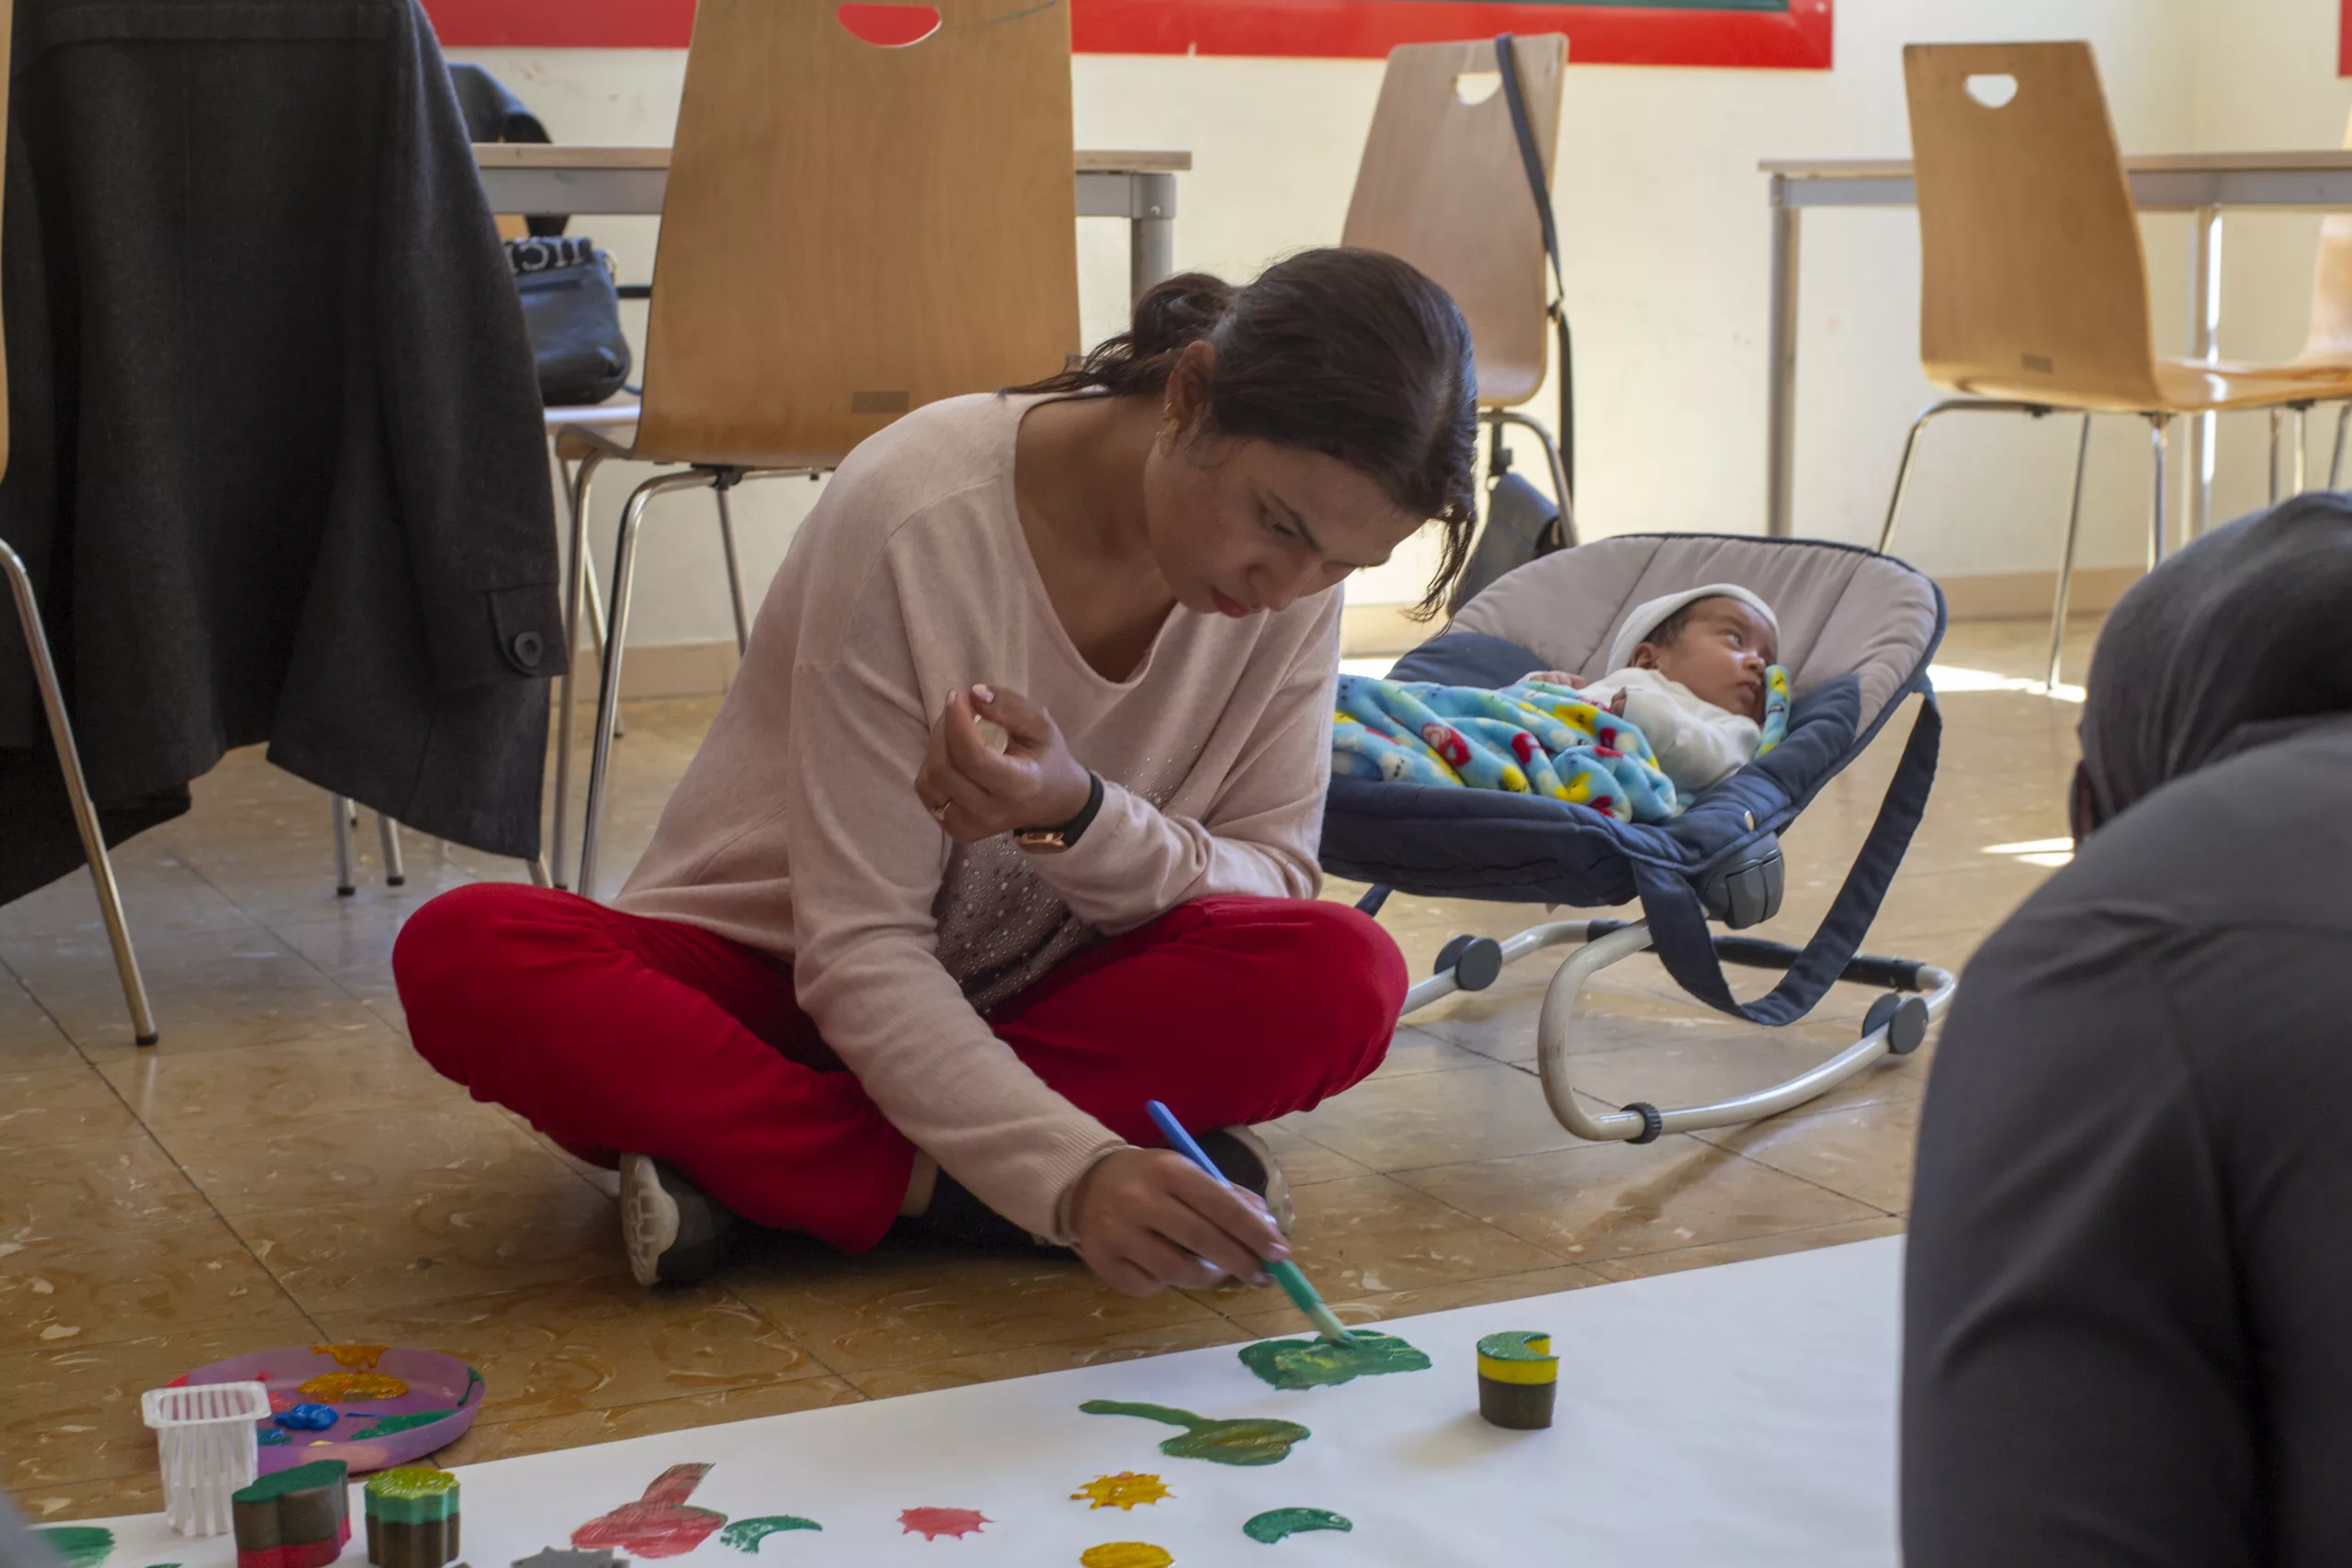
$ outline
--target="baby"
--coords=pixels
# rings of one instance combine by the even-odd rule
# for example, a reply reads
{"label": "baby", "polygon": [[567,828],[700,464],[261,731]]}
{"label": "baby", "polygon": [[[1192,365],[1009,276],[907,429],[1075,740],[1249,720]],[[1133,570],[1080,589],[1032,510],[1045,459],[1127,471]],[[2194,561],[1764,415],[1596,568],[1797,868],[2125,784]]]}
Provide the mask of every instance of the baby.
{"label": "baby", "polygon": [[1766,671],[1777,657],[1778,618],[1757,594],[1733,584],[1715,584],[1655,599],[1636,607],[1619,628],[1609,653],[1610,673],[1591,683],[1557,671],[1532,671],[1523,681],[1567,686],[1632,722],[1650,742],[1659,766],[1680,792],[1696,795],[1753,761],[1760,744],[1766,696]]}

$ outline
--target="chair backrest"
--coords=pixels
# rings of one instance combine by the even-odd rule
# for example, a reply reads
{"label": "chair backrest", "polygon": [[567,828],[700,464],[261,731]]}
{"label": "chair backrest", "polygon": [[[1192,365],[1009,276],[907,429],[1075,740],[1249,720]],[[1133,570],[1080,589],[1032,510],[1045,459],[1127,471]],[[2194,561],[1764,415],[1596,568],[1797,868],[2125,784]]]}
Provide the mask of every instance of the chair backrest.
{"label": "chair backrest", "polygon": [[1905,59],[1922,246],[1921,358],[1929,380],[1961,390],[2030,399],[2045,394],[2074,406],[2148,409],[2158,404],[2143,254],[2133,206],[2090,46],[2083,42],[1905,46]]}
{"label": "chair backrest", "polygon": [[[2330,214],[2323,220],[2315,265],[2310,328],[2305,344],[2298,357],[2301,362],[2337,365],[2352,364],[2352,214]],[[2352,152],[2352,123],[2348,123],[2342,145]]]}
{"label": "chair backrest", "polygon": [[[1494,41],[1481,40],[1401,46],[1391,51],[1343,231],[1343,243],[1387,252],[1411,262],[1451,293],[1474,334],[1481,403],[1498,408],[1525,402],[1541,388],[1546,367],[1545,263],[1539,217],[1498,77]],[[1514,55],[1548,191],[1558,132],[1566,39],[1560,33],[1515,38]]]}
{"label": "chair backrest", "polygon": [[657,458],[830,468],[856,443],[916,405],[1056,374],[1079,345],[1069,7],[976,0],[932,0],[937,28],[911,44],[881,47],[851,34],[844,21],[899,11],[921,22],[923,6],[837,6],[831,0],[702,0],[696,11],[657,253],[638,450]]}

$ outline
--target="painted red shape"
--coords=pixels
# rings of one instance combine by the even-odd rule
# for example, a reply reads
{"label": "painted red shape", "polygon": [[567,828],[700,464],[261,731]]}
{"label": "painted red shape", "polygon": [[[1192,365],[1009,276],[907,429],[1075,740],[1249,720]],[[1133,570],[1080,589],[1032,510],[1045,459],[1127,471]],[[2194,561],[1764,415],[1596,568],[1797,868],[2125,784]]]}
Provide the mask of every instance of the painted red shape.
{"label": "painted red shape", "polygon": [[647,1488],[639,1500],[623,1505],[579,1528],[571,1536],[572,1547],[582,1550],[608,1549],[647,1558],[674,1557],[691,1551],[727,1522],[725,1514],[685,1505],[711,1467],[707,1462],[674,1465],[656,1478]]}
{"label": "painted red shape", "polygon": [[859,3],[855,1],[839,6],[835,17],[849,33],[876,47],[907,47],[930,37],[941,25],[941,14],[935,7],[927,5]]}
{"label": "painted red shape", "polygon": [[974,1509],[940,1507],[917,1507],[904,1510],[899,1517],[905,1533],[921,1533],[929,1540],[944,1535],[960,1538],[967,1533],[978,1533],[982,1525],[992,1522]]}

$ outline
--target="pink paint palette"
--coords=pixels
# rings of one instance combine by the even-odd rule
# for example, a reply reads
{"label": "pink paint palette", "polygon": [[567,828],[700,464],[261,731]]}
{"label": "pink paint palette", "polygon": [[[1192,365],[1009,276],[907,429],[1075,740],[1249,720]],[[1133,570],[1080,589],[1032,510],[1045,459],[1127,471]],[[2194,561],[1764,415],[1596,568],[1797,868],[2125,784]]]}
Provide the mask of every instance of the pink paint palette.
{"label": "pink paint palette", "polygon": [[[259,1471],[265,1475],[321,1460],[341,1460],[354,1475],[411,1462],[448,1445],[470,1427],[485,1394],[481,1373],[457,1358],[432,1351],[381,1345],[294,1346],[244,1355],[201,1367],[174,1381],[172,1385],[262,1382],[269,1391],[273,1416],[260,1422]],[[327,1407],[336,1419],[320,1430],[282,1426],[275,1416],[301,1405]]]}

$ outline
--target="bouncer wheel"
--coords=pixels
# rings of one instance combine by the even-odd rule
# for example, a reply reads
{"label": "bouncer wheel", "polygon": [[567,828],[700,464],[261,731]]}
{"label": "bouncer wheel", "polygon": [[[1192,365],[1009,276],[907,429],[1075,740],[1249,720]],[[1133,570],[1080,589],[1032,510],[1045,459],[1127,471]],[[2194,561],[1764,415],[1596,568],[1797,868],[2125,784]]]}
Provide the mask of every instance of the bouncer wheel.
{"label": "bouncer wheel", "polygon": [[1922,1043],[1930,1017],[1925,1000],[1917,997],[1906,997],[1890,993],[1876,998],[1866,1014],[1861,1032],[1865,1036],[1886,1025],[1889,1054],[1899,1056],[1908,1055]]}
{"label": "bouncer wheel", "polygon": [[1644,1132],[1625,1141],[1634,1145],[1645,1145],[1656,1142],[1664,1133],[1663,1116],[1657,1107],[1648,1102],[1635,1101],[1621,1107],[1622,1111],[1637,1114],[1644,1122]]}
{"label": "bouncer wheel", "polygon": [[1441,976],[1452,971],[1459,989],[1476,992],[1490,987],[1499,976],[1503,962],[1500,943],[1492,938],[1465,935],[1455,936],[1442,947],[1436,961],[1435,973]]}

